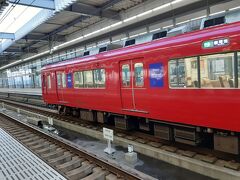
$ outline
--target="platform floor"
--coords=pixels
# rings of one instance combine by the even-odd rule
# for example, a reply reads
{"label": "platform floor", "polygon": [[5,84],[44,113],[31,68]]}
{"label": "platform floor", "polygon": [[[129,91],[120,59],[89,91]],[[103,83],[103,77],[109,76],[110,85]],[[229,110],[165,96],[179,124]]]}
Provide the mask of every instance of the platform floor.
{"label": "platform floor", "polygon": [[39,88],[0,88],[0,93],[10,93],[21,94],[34,95],[38,96],[42,96],[42,90]]}
{"label": "platform floor", "polygon": [[60,174],[40,159],[35,155],[7,133],[2,129],[0,127],[0,180],[36,180],[65,180],[65,178]]}

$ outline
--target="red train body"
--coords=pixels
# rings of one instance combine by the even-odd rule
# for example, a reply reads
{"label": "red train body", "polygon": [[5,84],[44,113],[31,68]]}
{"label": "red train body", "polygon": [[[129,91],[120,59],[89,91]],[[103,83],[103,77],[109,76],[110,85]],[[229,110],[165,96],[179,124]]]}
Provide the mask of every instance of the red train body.
{"label": "red train body", "polygon": [[[123,48],[86,57],[79,58],[50,65],[43,68],[42,73],[43,84],[42,89],[44,102],[51,104],[93,110],[103,112],[147,118],[154,121],[182,124],[198,127],[203,127],[234,132],[240,132],[240,120],[239,116],[240,102],[240,22],[217,26],[172,37],[165,38],[142,44]],[[96,81],[91,84],[95,71],[91,74],[90,70],[95,70],[97,69],[104,71],[102,72],[98,71],[102,76],[99,81],[105,79],[104,84],[98,84]],[[82,76],[84,76],[86,85],[81,86]],[[81,74],[75,74],[75,72],[81,72]],[[58,74],[62,74],[58,78]]]}

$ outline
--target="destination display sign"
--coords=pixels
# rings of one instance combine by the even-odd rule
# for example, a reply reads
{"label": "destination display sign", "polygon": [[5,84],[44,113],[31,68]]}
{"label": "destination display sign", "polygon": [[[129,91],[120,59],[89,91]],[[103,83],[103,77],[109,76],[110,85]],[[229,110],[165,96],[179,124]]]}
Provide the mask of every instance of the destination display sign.
{"label": "destination display sign", "polygon": [[203,43],[202,47],[205,48],[212,48],[221,46],[225,46],[229,45],[229,39],[225,38],[224,39],[210,40],[203,42]]}

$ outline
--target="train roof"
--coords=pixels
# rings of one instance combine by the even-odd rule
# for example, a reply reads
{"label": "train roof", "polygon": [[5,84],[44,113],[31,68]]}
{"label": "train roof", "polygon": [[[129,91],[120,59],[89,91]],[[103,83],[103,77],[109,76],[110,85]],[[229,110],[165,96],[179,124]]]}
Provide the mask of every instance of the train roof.
{"label": "train roof", "polygon": [[171,37],[168,37],[148,42],[118,49],[112,50],[98,54],[85,57],[73,58],[75,59],[68,60],[54,64],[48,65],[42,68],[43,72],[45,70],[51,69],[60,68],[64,66],[77,64],[83,62],[88,62],[94,60],[106,59],[107,58],[114,57],[122,55],[122,56],[127,55],[130,53],[138,53],[153,49],[160,48],[166,48],[166,46],[173,45],[177,45],[184,42],[195,41],[198,39],[209,37],[213,37],[222,34],[240,31],[240,22],[234,22],[236,23],[225,24],[207,28],[202,30],[198,30],[191,32]]}

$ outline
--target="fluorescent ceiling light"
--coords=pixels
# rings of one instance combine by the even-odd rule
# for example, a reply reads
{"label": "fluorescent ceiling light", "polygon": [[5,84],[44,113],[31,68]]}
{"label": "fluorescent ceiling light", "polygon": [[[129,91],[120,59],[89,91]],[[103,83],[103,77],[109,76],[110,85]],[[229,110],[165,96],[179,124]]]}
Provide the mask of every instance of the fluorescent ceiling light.
{"label": "fluorescent ceiling light", "polygon": [[171,5],[171,3],[167,3],[167,4],[162,5],[151,10],[155,11],[165,8]]}
{"label": "fluorescent ceiling light", "polygon": [[197,17],[190,20],[191,21],[197,20],[200,19],[207,17],[206,15],[202,15],[204,16]]}
{"label": "fluorescent ceiling light", "polygon": [[156,11],[170,6],[174,4],[176,4],[184,0],[175,0],[169,3],[164,4],[160,6],[153,9],[152,10],[152,11]]}
{"label": "fluorescent ceiling light", "polygon": [[158,29],[154,29],[149,31],[150,33],[155,32],[159,30],[161,30],[161,28],[156,28]]}
{"label": "fluorescent ceiling light", "polygon": [[173,25],[169,25],[162,28],[164,29],[168,28],[173,27]]}
{"label": "fluorescent ceiling light", "polygon": [[219,14],[227,12],[224,10],[225,11],[221,11],[214,13],[213,13],[208,16],[211,16],[218,15]]}
{"label": "fluorescent ceiling light", "polygon": [[153,10],[150,10],[146,11],[142,13],[137,15],[137,17],[139,17],[152,13]]}
{"label": "fluorescent ceiling light", "polygon": [[121,22],[118,22],[109,26],[114,27],[115,27],[122,24],[123,22],[124,21],[119,21]]}
{"label": "fluorescent ceiling light", "polygon": [[23,61],[27,61],[33,58],[35,58],[45,54],[47,54],[51,51],[49,50],[45,50],[47,51],[44,51],[40,53],[29,57],[22,60]]}
{"label": "fluorescent ceiling light", "polygon": [[175,1],[171,2],[171,4],[175,4],[180,2],[184,0],[173,0]]}
{"label": "fluorescent ceiling light", "polygon": [[190,22],[190,20],[185,20],[187,21],[183,21],[181,22],[175,24],[178,25]]}
{"label": "fluorescent ceiling light", "polygon": [[240,6],[235,7],[228,10],[230,11],[234,11],[232,10],[240,9]]}
{"label": "fluorescent ceiling light", "polygon": [[17,61],[15,61],[13,62],[4,66],[3,66],[0,68],[1,70],[10,66],[18,63],[22,61],[21,59]]}
{"label": "fluorescent ceiling light", "polygon": [[133,16],[124,20],[123,21],[123,22],[127,22],[133,20],[137,18],[136,14],[135,16]]}
{"label": "fluorescent ceiling light", "polygon": [[111,42],[113,43],[121,41],[121,39],[117,39],[113,41]]}

